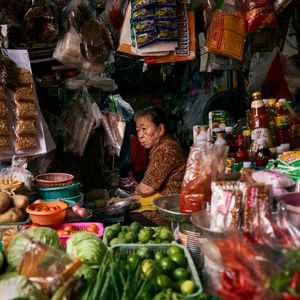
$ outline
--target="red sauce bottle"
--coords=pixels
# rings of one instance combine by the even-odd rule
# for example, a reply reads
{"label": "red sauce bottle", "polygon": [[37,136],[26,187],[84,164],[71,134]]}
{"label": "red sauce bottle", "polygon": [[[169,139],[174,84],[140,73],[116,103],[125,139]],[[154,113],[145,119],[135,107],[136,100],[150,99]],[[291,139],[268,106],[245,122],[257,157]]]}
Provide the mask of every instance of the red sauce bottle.
{"label": "red sauce bottle", "polygon": [[263,138],[259,138],[257,141],[258,147],[256,154],[255,160],[258,167],[266,167],[269,161],[272,157],[272,154],[267,144],[267,140]]}
{"label": "red sauce bottle", "polygon": [[251,95],[253,99],[251,104],[250,119],[251,129],[253,130],[257,128],[265,128],[269,127],[268,121],[266,117],[267,113],[266,114],[266,109],[264,105],[264,103],[261,97],[261,93],[259,92],[255,92]]}

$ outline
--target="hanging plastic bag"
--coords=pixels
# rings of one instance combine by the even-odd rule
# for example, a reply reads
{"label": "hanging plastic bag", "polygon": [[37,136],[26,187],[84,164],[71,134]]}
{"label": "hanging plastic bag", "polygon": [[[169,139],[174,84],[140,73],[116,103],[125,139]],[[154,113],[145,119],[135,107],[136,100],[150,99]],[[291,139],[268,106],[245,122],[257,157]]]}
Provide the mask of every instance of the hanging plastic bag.
{"label": "hanging plastic bag", "polygon": [[65,149],[79,155],[83,155],[84,150],[93,129],[99,127],[102,116],[101,112],[98,106],[92,98],[89,93],[85,85],[76,95],[71,101],[69,105],[63,115],[61,122],[61,127],[64,128],[64,142]]}
{"label": "hanging plastic bag", "polygon": [[[237,59],[241,59],[243,54],[244,46],[246,35],[246,25],[244,16],[243,9],[239,2],[226,0],[220,10],[215,11],[212,16],[211,22],[208,29],[207,38],[207,47],[209,52],[216,53],[232,57]],[[233,6],[232,1],[234,4]]]}

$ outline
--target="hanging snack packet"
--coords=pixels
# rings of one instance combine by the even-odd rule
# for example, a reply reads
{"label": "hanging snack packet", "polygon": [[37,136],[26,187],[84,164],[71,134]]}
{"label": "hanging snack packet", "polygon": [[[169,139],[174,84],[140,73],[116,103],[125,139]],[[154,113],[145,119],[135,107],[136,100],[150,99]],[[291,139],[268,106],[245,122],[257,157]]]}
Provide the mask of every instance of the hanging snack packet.
{"label": "hanging snack packet", "polygon": [[227,13],[226,7],[231,5],[225,2],[225,3],[221,10],[218,10],[213,13],[210,25],[209,26],[207,36],[207,47],[209,52],[216,53],[232,57],[238,59],[242,59],[243,52],[246,35],[246,26],[243,11],[237,4],[231,13]]}
{"label": "hanging snack packet", "polygon": [[133,0],[131,1],[132,9],[140,9],[150,7],[154,4],[155,4],[155,0]]}
{"label": "hanging snack packet", "polygon": [[134,21],[142,20],[153,19],[154,17],[154,13],[152,8],[143,8],[141,9],[133,9],[132,12],[132,18],[130,18]]}

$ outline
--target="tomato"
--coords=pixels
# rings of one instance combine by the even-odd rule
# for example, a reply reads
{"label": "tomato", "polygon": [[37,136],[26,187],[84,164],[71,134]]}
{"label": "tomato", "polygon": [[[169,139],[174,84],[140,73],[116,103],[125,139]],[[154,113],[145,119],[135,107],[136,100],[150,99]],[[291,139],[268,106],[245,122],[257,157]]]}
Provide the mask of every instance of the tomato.
{"label": "tomato", "polygon": [[169,257],[177,266],[182,267],[186,267],[187,265],[187,260],[185,256],[181,253],[174,253],[170,255],[169,256]]}
{"label": "tomato", "polygon": [[71,232],[74,228],[74,226],[72,224],[68,224],[66,225],[62,228],[66,231],[67,231]]}
{"label": "tomato", "polygon": [[173,272],[176,267],[175,263],[168,257],[164,257],[166,258],[162,258],[159,262],[159,264],[163,271],[170,273]]}
{"label": "tomato", "polygon": [[99,230],[97,225],[95,224],[91,224],[87,226],[85,230],[85,231],[89,232],[93,232],[97,234],[98,234]]}
{"label": "tomato", "polygon": [[184,268],[180,267],[176,269],[175,269],[173,273],[173,277],[177,280],[179,281],[180,280],[186,280],[190,278],[190,274],[188,270]]}
{"label": "tomato", "polygon": [[139,257],[136,253],[131,253],[133,254],[129,254],[127,257],[127,261],[129,265],[130,264],[132,266],[137,266],[138,263],[140,259]]}
{"label": "tomato", "polygon": [[147,277],[153,276],[155,272],[155,269],[154,260],[150,259],[145,259],[142,263],[141,269],[144,275]]}
{"label": "tomato", "polygon": [[152,258],[152,252],[149,248],[145,247],[142,247],[138,249],[136,253],[137,253],[137,255],[143,259],[150,258]]}
{"label": "tomato", "polygon": [[161,274],[156,277],[156,282],[159,288],[162,290],[172,287],[172,281],[167,275]]}
{"label": "tomato", "polygon": [[179,246],[174,245],[170,246],[167,250],[167,253],[169,256],[175,254],[183,254],[183,251]]}
{"label": "tomato", "polygon": [[162,258],[166,257],[166,254],[160,251],[156,251],[158,252],[155,252],[154,257],[156,261],[160,261]]}
{"label": "tomato", "polygon": [[195,292],[197,287],[196,287],[195,283],[191,280],[187,280],[183,281],[180,285],[180,289],[182,294],[185,295],[190,295]]}

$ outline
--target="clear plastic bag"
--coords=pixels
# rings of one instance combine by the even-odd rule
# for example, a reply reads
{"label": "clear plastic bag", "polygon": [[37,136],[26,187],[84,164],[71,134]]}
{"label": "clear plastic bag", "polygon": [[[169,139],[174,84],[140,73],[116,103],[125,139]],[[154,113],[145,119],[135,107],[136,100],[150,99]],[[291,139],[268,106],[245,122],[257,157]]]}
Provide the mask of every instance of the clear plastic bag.
{"label": "clear plastic bag", "polygon": [[34,178],[30,171],[27,170],[27,159],[23,157],[16,158],[18,157],[14,156],[12,158],[11,166],[6,168],[2,169],[0,173],[0,177],[9,177],[14,178],[24,183],[25,188],[30,191],[31,191],[33,183]]}
{"label": "clear plastic bag", "polygon": [[84,150],[93,129],[99,127],[102,116],[101,112],[98,106],[92,98],[89,93],[85,85],[76,95],[71,101],[64,112],[61,121],[60,127],[63,128],[63,133],[65,140],[65,144],[64,142],[65,149],[79,155],[83,155]]}
{"label": "clear plastic bag", "polygon": [[206,146],[192,146],[190,150],[185,173],[181,189],[180,198],[180,212],[190,213],[204,209],[207,203],[209,203],[211,198],[211,182],[217,180],[223,179],[225,174],[226,160],[229,147],[225,145],[210,145]]}

